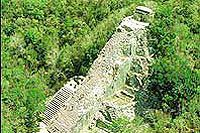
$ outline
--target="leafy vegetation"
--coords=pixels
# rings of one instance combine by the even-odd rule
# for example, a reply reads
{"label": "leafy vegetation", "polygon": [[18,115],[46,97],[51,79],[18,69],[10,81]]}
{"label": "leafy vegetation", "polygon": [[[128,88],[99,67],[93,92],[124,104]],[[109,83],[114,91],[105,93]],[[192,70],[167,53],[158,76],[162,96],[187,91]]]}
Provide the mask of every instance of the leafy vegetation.
{"label": "leafy vegetation", "polygon": [[[3,0],[1,5],[2,13],[1,29],[2,49],[2,97],[2,131],[6,133],[19,132],[37,132],[38,122],[42,119],[39,114],[44,110],[44,104],[46,97],[51,96],[72,77],[76,75],[86,75],[92,63],[107,41],[111,36],[123,17],[130,15],[136,6],[143,5],[142,0],[61,0],[56,1],[52,0]],[[151,105],[146,110],[152,109],[145,114],[138,115],[134,121],[131,121],[126,118],[121,118],[115,121],[110,125],[103,125],[108,130],[114,132],[131,132],[143,130],[147,132],[193,132],[200,131],[199,127],[200,123],[200,108],[198,103],[200,102],[200,85],[198,81],[200,81],[200,39],[200,31],[199,0],[190,1],[186,0],[168,0],[156,1],[157,2],[154,19],[151,20],[149,44],[153,49],[152,54],[154,54],[155,61],[151,68],[151,73],[148,93],[153,95],[158,100],[150,100]]]}
{"label": "leafy vegetation", "polygon": [[115,120],[111,123],[106,123],[98,122],[97,126],[109,132],[131,133],[143,132],[146,133],[155,133],[153,132],[160,133],[195,133],[200,131],[200,125],[199,127],[200,121],[200,114],[199,116],[200,108],[199,104],[200,100],[200,95],[196,95],[192,100],[188,102],[184,109],[183,113],[175,118],[176,119],[172,119],[172,116],[168,113],[166,113],[161,110],[157,110],[153,109],[149,110],[148,111],[145,115],[141,116],[136,116],[132,121],[127,118],[120,118]]}
{"label": "leafy vegetation", "polygon": [[37,132],[38,121],[42,118],[39,115],[44,109],[45,98],[52,95],[72,77],[76,75],[86,75],[87,71],[98,54],[112,34],[115,28],[125,15],[129,15],[133,9],[140,0],[108,0],[100,0],[96,1],[92,0],[60,0],[56,1],[52,0],[3,0],[1,5],[2,13],[1,31],[2,37],[2,80],[2,123],[3,121],[2,131],[7,133],[14,132]]}
{"label": "leafy vegetation", "polygon": [[136,108],[136,117],[132,122],[127,118],[115,120],[112,124],[106,124],[103,126],[99,126],[108,129],[112,132],[122,132],[126,133],[131,132],[179,132],[183,133],[188,132],[200,132],[200,108],[199,104],[200,96],[200,70],[199,66],[200,56],[200,22],[199,1],[173,0],[169,0],[161,2],[157,1],[154,18],[150,20],[151,24],[149,28],[149,46],[154,49],[150,53],[154,55],[154,62],[150,69],[149,84],[147,90],[142,90],[136,93],[136,99],[138,100]]}
{"label": "leafy vegetation", "polygon": [[198,66],[199,61],[200,57],[200,44],[199,46],[200,38],[199,34],[200,32],[199,13],[198,6],[197,6],[199,2],[195,1],[177,1],[171,0],[161,5],[159,3],[159,7],[155,13],[155,17],[150,28],[152,41],[148,44],[153,47],[155,51],[154,52],[155,62],[151,69],[150,83],[148,89],[150,90],[159,97],[159,101],[161,101],[161,107],[163,111],[171,112],[173,117],[180,114],[184,104],[191,99],[196,95],[200,93],[200,72]]}

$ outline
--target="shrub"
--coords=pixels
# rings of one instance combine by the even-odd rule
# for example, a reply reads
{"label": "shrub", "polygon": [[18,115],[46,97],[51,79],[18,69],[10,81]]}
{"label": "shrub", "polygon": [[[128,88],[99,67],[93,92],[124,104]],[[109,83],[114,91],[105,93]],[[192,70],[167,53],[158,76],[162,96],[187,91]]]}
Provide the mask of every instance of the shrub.
{"label": "shrub", "polygon": [[[150,83],[148,89],[154,92],[159,97],[163,104],[169,106],[169,110],[164,110],[170,112],[174,115],[172,116],[180,115],[184,101],[187,101],[193,98],[196,94],[200,92],[199,87],[200,84],[198,82],[200,79],[199,75],[199,71],[194,68],[194,62],[196,62],[196,58],[200,54],[195,55],[195,54],[188,53],[188,46],[192,46],[199,47],[196,45],[199,39],[194,39],[194,41],[191,41],[191,38],[196,38],[195,34],[189,30],[192,24],[192,23],[189,24],[188,22],[191,16],[186,14],[191,12],[190,11],[189,7],[194,8],[195,5],[189,5],[195,3],[184,1],[178,7],[174,6],[179,3],[172,1],[167,2],[160,7],[156,10],[154,21],[152,21],[152,25],[150,28],[150,33],[153,41],[150,41],[149,46],[154,47],[154,53],[155,61],[151,68],[151,76],[149,77]],[[186,12],[178,13],[175,11],[180,9],[180,10]],[[181,19],[184,13],[184,21]],[[192,48],[189,50],[196,50]],[[196,12],[196,10],[193,11]]]}
{"label": "shrub", "polygon": [[[199,63],[200,49],[199,40],[199,17],[197,5],[199,4],[199,1],[190,1],[184,0],[182,1],[169,0],[165,1],[157,1],[157,4],[154,17],[151,21],[151,24],[149,28],[149,47],[153,48],[152,54],[154,58],[153,64],[150,68],[149,84],[147,90],[141,90],[136,94],[137,106],[135,107],[136,115],[135,119],[132,121],[122,118],[114,120],[112,124],[103,124],[102,128],[107,128],[111,133],[112,131],[119,132],[147,132],[145,133],[154,132],[199,132],[200,128],[199,123],[200,119],[199,110],[200,108],[198,103],[200,99],[200,73],[198,65]],[[127,123],[123,123],[123,121],[127,121]],[[113,125],[117,123],[117,126]]]}
{"label": "shrub", "polygon": [[72,77],[76,75],[86,75],[89,68],[99,52],[103,47],[112,34],[118,24],[124,16],[125,14],[130,13],[130,9],[134,6],[129,5],[136,1],[130,0],[117,1],[113,0],[109,1],[105,0],[94,1],[78,0],[61,0],[57,1],[51,0],[9,0],[4,0],[1,5],[2,9],[2,31],[2,59],[3,63],[2,68],[3,72],[2,77],[3,81],[2,90],[2,98],[3,116],[2,120],[3,124],[3,132],[36,132],[38,124],[36,123],[41,119],[38,114],[42,112],[44,105],[45,94],[47,96],[54,94],[61,87]]}

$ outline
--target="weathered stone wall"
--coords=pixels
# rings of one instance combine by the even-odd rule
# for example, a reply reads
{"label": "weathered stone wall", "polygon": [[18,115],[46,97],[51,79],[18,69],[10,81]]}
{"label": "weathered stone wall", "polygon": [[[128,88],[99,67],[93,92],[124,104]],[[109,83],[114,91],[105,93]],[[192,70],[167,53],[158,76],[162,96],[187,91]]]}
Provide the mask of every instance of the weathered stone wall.
{"label": "weathered stone wall", "polygon": [[[134,103],[135,105],[134,91],[144,87],[145,83],[144,84],[143,80],[148,74],[148,66],[151,61],[148,51],[145,27],[149,24],[136,21],[130,16],[125,18],[117,29],[115,33],[102,50],[98,57],[94,62],[87,76],[83,78],[76,82],[72,80],[57,92],[51,101],[47,104],[47,108],[44,114],[45,118],[43,122],[47,127],[48,132],[80,132],[85,133],[90,132],[90,128],[94,128],[95,122],[98,119],[104,119],[102,114],[107,106],[111,106],[110,113],[112,117],[118,117],[122,115],[125,115],[131,118],[134,118]],[[99,112],[101,109],[101,113]]]}

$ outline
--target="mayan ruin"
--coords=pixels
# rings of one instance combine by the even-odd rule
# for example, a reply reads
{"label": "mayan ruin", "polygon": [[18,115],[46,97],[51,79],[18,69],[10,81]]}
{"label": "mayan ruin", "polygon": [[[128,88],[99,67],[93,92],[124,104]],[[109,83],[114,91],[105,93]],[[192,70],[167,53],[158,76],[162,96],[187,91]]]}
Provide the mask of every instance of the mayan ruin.
{"label": "mayan ruin", "polygon": [[[85,77],[75,77],[56,93],[50,102],[48,103],[47,108],[44,114],[45,118],[43,121],[46,127],[49,132],[83,132],[98,131],[94,126],[97,119],[106,121],[104,117],[103,112],[109,112],[111,119],[124,115],[132,119],[134,118],[134,108],[135,102],[134,92],[140,89],[145,89],[145,82],[143,79],[148,76],[148,67],[152,59],[149,54],[149,50],[147,46],[146,30],[145,28],[150,24],[134,20],[133,16],[130,16],[123,19],[123,20],[116,30],[114,34],[102,50],[100,54],[93,64],[87,76]],[[152,13],[152,11],[145,7],[138,7],[135,13]],[[130,79],[134,81],[134,87],[130,85]]]}
{"label": "mayan ruin", "polygon": [[200,0],[55,0],[3,0],[1,4],[1,96],[1,132],[4,133],[200,133],[200,12]]}

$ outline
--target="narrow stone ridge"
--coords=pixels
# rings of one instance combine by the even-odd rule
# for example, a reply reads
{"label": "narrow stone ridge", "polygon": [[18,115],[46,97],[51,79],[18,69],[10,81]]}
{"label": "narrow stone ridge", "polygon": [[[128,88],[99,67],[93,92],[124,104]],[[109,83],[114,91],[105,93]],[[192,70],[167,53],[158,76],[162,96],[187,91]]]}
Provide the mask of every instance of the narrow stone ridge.
{"label": "narrow stone ridge", "polygon": [[[45,118],[43,122],[46,126],[47,130],[52,133],[56,132],[59,133],[69,133],[76,132],[87,133],[94,129],[95,129],[95,121],[99,119],[106,121],[103,117],[103,112],[105,111],[105,107],[110,106],[110,111],[111,117],[117,117],[123,115],[125,115],[131,118],[134,118],[134,91],[145,87],[145,82],[143,81],[144,77],[148,76],[148,66],[150,65],[151,59],[148,51],[146,35],[146,31],[145,27],[149,25],[148,23],[139,22],[133,19],[133,16],[125,17],[117,29],[115,33],[102,50],[98,57],[94,62],[86,77],[76,77],[73,79],[57,92],[52,99],[47,105],[47,108],[44,114]],[[134,84],[129,82],[134,81]]]}

